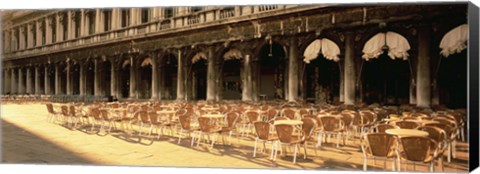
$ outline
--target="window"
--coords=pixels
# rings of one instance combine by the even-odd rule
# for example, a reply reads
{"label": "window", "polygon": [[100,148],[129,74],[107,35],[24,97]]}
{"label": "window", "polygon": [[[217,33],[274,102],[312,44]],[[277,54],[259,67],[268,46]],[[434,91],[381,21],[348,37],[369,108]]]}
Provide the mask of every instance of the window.
{"label": "window", "polygon": [[121,27],[125,27],[129,26],[130,10],[128,9],[122,9],[121,14]]}
{"label": "window", "polygon": [[61,23],[62,21],[63,33],[63,40],[67,40],[68,38],[68,21],[67,23],[68,19],[67,21],[68,17],[68,15],[69,14],[65,13],[64,12],[62,20]]}
{"label": "window", "polygon": [[32,40],[33,38],[32,42],[33,42],[32,46],[35,47],[36,45],[37,38],[36,40],[37,36],[36,29],[36,24],[34,23],[33,22],[31,30],[32,34]]}
{"label": "window", "polygon": [[200,11],[204,10],[203,9],[203,7],[195,6],[190,8],[190,12],[193,13]]}
{"label": "window", "polygon": [[15,29],[14,32],[14,36],[15,50],[18,50],[20,45],[19,42],[19,29]]}
{"label": "window", "polygon": [[28,48],[28,27],[25,25],[23,29],[23,33],[24,39],[23,37],[24,43],[24,48]]}
{"label": "window", "polygon": [[170,8],[165,8],[164,11],[164,18],[168,18],[173,17],[173,13],[174,11],[172,7],[168,7]]}
{"label": "window", "polygon": [[81,12],[74,12],[74,18],[75,28],[74,35],[75,33],[75,38],[77,38],[81,36]]}
{"label": "window", "polygon": [[111,30],[111,22],[112,12],[109,8],[108,10],[105,10],[103,11],[104,15],[104,31],[108,31]]}
{"label": "window", "polygon": [[88,16],[89,22],[89,34],[94,34],[95,32],[95,12],[90,12]]}
{"label": "window", "polygon": [[52,33],[51,37],[52,43],[55,43],[56,41],[56,32],[57,30],[55,18],[51,18],[52,26],[51,24]]}
{"label": "window", "polygon": [[149,9],[147,8],[142,8],[141,11],[141,23],[145,23],[149,22]]}
{"label": "window", "polygon": [[41,37],[41,44],[44,45],[45,45],[46,41],[46,21],[44,20],[42,20],[41,25],[41,29],[40,29],[42,34]]}

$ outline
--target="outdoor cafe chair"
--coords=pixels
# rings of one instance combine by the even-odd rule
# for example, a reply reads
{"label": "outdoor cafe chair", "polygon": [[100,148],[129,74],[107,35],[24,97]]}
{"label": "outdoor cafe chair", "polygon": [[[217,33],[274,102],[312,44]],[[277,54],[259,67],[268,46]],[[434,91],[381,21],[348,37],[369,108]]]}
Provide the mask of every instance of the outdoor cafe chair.
{"label": "outdoor cafe chair", "polygon": [[300,134],[296,134],[294,133],[296,128],[294,125],[280,124],[276,124],[275,127],[277,133],[278,139],[278,141],[276,141],[274,156],[274,162],[276,159],[276,157],[279,146],[285,145],[294,146],[293,162],[294,164],[296,163],[297,153],[299,148],[297,147],[303,142],[302,137]]}
{"label": "outdoor cafe chair", "polygon": [[227,125],[222,127],[221,129],[221,133],[224,134],[228,134],[228,140],[230,144],[231,142],[231,136],[232,134],[235,130],[238,118],[240,117],[238,113],[236,112],[230,112],[226,114],[226,121]]}
{"label": "outdoor cafe chair", "polygon": [[[199,117],[198,120],[199,125],[200,129],[198,136],[197,146],[199,146],[200,142],[204,137],[202,136],[207,135],[208,137],[211,141],[211,145],[210,148],[213,148],[214,146],[215,141],[218,135],[220,135],[221,131],[221,127],[218,127],[215,123],[212,118],[204,117]],[[222,139],[223,141],[224,143],[224,139]]]}
{"label": "outdoor cafe chair", "polygon": [[396,156],[395,152],[396,142],[396,136],[385,133],[368,133],[364,136],[365,140],[366,141],[362,141],[361,145],[361,149],[362,149],[364,159],[363,166],[363,170],[366,171],[367,169],[368,163],[368,159],[371,158],[375,160],[378,159],[383,159],[384,161],[384,169],[386,169],[386,161],[388,160],[392,160],[392,171],[395,171],[395,160]]}
{"label": "outdoor cafe chair", "polygon": [[52,122],[56,120],[61,113],[62,112],[59,112],[55,111],[52,103],[47,103],[46,105],[48,113],[47,118],[47,122]]}
{"label": "outdoor cafe chair", "polygon": [[401,147],[397,148],[396,152],[397,154],[398,166],[399,172],[401,169],[401,163],[403,159],[408,162],[413,163],[413,170],[415,170],[415,163],[429,164],[429,168],[430,172],[434,172],[434,168],[435,160],[439,157],[437,154],[438,146],[436,141],[428,137],[412,136],[406,137],[399,137],[399,143]]}
{"label": "outdoor cafe chair", "polygon": [[403,129],[415,129],[419,126],[418,123],[411,121],[396,121],[398,122],[393,123],[397,126]]}
{"label": "outdoor cafe chair", "polygon": [[271,154],[270,159],[273,159],[274,151],[274,146],[276,142],[278,139],[278,137],[272,134],[270,131],[271,124],[269,122],[263,121],[257,121],[253,123],[255,128],[256,135],[254,147],[253,157],[256,157],[257,145],[259,141],[263,143],[263,149],[265,152],[266,148],[265,144],[270,142],[271,146]]}
{"label": "outdoor cafe chair", "polygon": [[198,127],[192,127],[191,123],[191,119],[193,119],[188,115],[181,115],[179,116],[180,126],[181,126],[179,131],[178,134],[178,144],[180,144],[182,137],[182,133],[188,133],[188,136],[192,138],[191,141],[191,145],[192,147],[195,141],[195,136],[191,134],[194,134],[200,130]]}
{"label": "outdoor cafe chair", "polygon": [[[335,135],[337,139],[336,147],[339,147],[339,141],[344,131],[344,121],[339,118],[331,116],[324,116],[319,118],[320,120],[320,124],[322,125],[322,129],[318,132],[317,131],[318,138],[317,142],[318,140],[317,146],[321,146],[321,144],[324,136],[326,140],[329,135]],[[345,140],[344,143],[345,145]]]}

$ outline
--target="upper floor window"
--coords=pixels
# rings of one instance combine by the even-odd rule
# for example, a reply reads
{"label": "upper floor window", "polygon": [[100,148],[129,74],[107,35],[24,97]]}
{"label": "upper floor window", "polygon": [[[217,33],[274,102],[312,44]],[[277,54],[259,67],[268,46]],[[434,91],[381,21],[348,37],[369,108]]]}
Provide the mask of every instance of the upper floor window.
{"label": "upper floor window", "polygon": [[51,18],[50,20],[51,24],[50,26],[51,26],[52,35],[51,36],[52,43],[55,43],[56,41],[56,36],[57,30],[55,18]]}
{"label": "upper floor window", "polygon": [[31,28],[32,38],[32,43],[33,41],[32,46],[35,47],[36,45],[37,37],[36,26],[37,28],[36,23],[33,23]]}
{"label": "upper floor window", "polygon": [[28,34],[28,28],[26,24],[23,28],[23,38],[24,44],[23,42],[24,48],[27,48],[28,46],[28,36],[27,32]]}
{"label": "upper floor window", "polygon": [[121,27],[125,27],[129,26],[130,12],[130,10],[128,9],[122,9],[121,12]]}
{"label": "upper floor window", "polygon": [[62,23],[63,33],[63,40],[67,40],[68,38],[68,14],[66,13],[64,13],[63,16],[61,23]]}
{"label": "upper floor window", "polygon": [[149,22],[150,16],[149,12],[151,11],[147,8],[142,8],[141,11],[141,23],[145,23]]}
{"label": "upper floor window", "polygon": [[73,12],[75,13],[74,15],[75,31],[74,30],[75,34],[75,38],[80,37],[81,35],[81,14],[82,16],[81,12]]}
{"label": "upper floor window", "polygon": [[165,8],[164,11],[164,18],[168,18],[173,17],[173,13],[174,11],[173,7],[167,7],[169,8]]}
{"label": "upper floor window", "polygon": [[88,22],[89,26],[88,24],[89,28],[89,34],[94,34],[95,32],[95,23],[96,25],[95,16],[95,12],[90,12],[88,16],[89,24]]}
{"label": "upper floor window", "polygon": [[104,23],[104,31],[108,31],[111,30],[111,21],[112,13],[111,9],[107,9],[103,11]]}
{"label": "upper floor window", "polygon": [[204,10],[202,9],[204,8],[199,6],[195,6],[190,8],[190,12],[193,13],[200,11]]}
{"label": "upper floor window", "polygon": [[42,33],[41,38],[41,44],[44,45],[45,45],[46,41],[46,21],[44,20],[42,20],[40,29],[41,31],[41,35]]}
{"label": "upper floor window", "polygon": [[20,46],[19,39],[19,29],[18,28],[14,30],[14,35],[15,49],[18,50]]}

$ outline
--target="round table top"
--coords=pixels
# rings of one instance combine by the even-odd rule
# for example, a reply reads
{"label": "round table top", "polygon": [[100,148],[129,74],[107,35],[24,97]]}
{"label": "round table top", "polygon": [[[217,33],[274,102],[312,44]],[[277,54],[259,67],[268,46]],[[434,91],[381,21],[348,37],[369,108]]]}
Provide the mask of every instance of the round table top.
{"label": "round table top", "polygon": [[413,129],[389,129],[385,131],[388,134],[400,136],[404,137],[407,136],[423,136],[425,137],[429,135],[428,132],[424,131],[417,130]]}
{"label": "round table top", "polygon": [[423,124],[433,124],[440,123],[438,121],[428,120],[409,120],[411,121]]}
{"label": "round table top", "polygon": [[176,111],[166,110],[160,110],[162,111],[157,111],[157,114],[171,114],[176,113]]}
{"label": "round table top", "polygon": [[203,115],[202,116],[202,117],[211,118],[224,118],[224,115],[222,114],[205,114]]}
{"label": "round table top", "polygon": [[299,120],[276,120],[274,123],[274,125],[284,125],[282,124],[289,125],[299,125],[303,124],[303,121]]}

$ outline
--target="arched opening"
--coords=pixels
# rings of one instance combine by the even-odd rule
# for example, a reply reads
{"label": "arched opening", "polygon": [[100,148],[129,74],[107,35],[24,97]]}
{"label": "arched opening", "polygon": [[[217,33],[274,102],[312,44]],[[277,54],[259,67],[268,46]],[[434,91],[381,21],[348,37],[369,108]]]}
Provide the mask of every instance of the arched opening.
{"label": "arched opening", "polygon": [[73,95],[79,95],[80,93],[80,84],[79,86],[80,78],[80,65],[78,64],[74,64],[72,65],[71,74],[71,79],[69,79],[73,82],[71,82],[73,91],[72,92]]}
{"label": "arched opening", "polygon": [[35,94],[35,86],[36,88],[35,83],[36,85],[35,71],[34,67],[27,67],[29,68],[29,72],[30,72],[27,77],[29,80],[30,78],[30,90],[31,88],[30,94]]}
{"label": "arched opening", "polygon": [[160,74],[160,79],[161,77],[160,83],[164,83],[159,86],[162,88],[161,93],[161,99],[165,99],[172,100],[176,98],[177,80],[178,62],[176,57],[172,54],[166,54],[162,60],[164,60],[163,65],[163,73]]}
{"label": "arched opening", "polygon": [[38,68],[38,74],[35,74],[35,76],[38,76],[39,83],[39,87],[38,91],[42,94],[44,94],[45,82],[45,70],[44,72],[45,67],[41,66],[39,67]]}
{"label": "arched opening", "polygon": [[236,49],[232,49],[228,51],[223,55],[221,70],[222,74],[221,78],[222,84],[222,98],[228,100],[240,100],[242,96],[242,81],[241,74],[243,67],[241,58],[243,57],[240,51]]}
{"label": "arched opening", "polygon": [[286,81],[285,75],[286,69],[285,62],[286,54],[283,47],[277,43],[272,43],[270,44],[266,44],[261,48],[259,58],[260,56],[260,75],[258,84],[260,88],[259,95],[265,97],[269,99],[285,99],[285,89]]}
{"label": "arched opening", "polygon": [[321,39],[317,39],[308,45],[304,52],[304,58],[305,66],[304,77],[306,85],[304,87],[305,94],[305,98],[309,101],[313,100],[319,103],[331,103],[340,101],[340,64],[337,62],[340,61],[339,55],[340,53],[340,49],[336,43],[328,39],[325,38]]}
{"label": "arched opening", "polygon": [[467,51],[468,33],[469,29],[468,24],[463,24],[454,28],[445,34],[442,39],[439,46],[441,56],[435,74],[434,74],[438,80],[439,103],[445,105],[450,108],[466,108],[467,104]]}
{"label": "arched opening", "polygon": [[84,95],[94,95],[94,77],[95,73],[94,68],[94,63],[90,61],[88,61],[85,65],[86,69],[85,75],[86,75],[85,80],[86,94]]}
{"label": "arched opening", "polygon": [[120,69],[118,78],[119,88],[121,94],[120,98],[127,98],[129,97],[130,85],[130,77],[131,65],[128,61],[123,64],[122,63],[122,68]]}
{"label": "arched opening", "polygon": [[67,94],[67,66],[65,65],[58,65],[61,67],[59,68],[61,71],[59,75],[60,77],[59,81],[60,79],[60,94]]}
{"label": "arched opening", "polygon": [[410,63],[408,51],[410,50],[410,45],[405,37],[395,32],[388,31],[386,32],[378,33],[368,40],[363,47],[363,58],[360,69],[361,76],[360,95],[362,101],[368,104],[375,103],[379,103],[385,105],[396,105],[409,103],[409,97],[411,73],[412,69]]}
{"label": "arched opening", "polygon": [[27,83],[27,70],[26,68],[22,68],[19,70],[23,73],[21,73],[21,79],[20,77],[21,81],[19,83],[23,90],[21,94],[27,94],[27,89],[26,91]]}
{"label": "arched opening", "polygon": [[140,67],[138,71],[139,79],[138,84],[139,98],[147,99],[151,98],[152,76],[152,65],[151,60],[150,58],[146,58],[140,65]]}
{"label": "arched opening", "polygon": [[103,78],[102,79],[101,87],[104,92],[104,93],[106,96],[110,96],[111,86],[111,65],[110,61],[106,60],[106,61],[101,62],[100,67]]}
{"label": "arched opening", "polygon": [[207,86],[207,62],[205,54],[203,52],[199,52],[191,59],[192,61],[190,73],[191,85],[192,83],[193,96],[192,98],[196,100],[206,100]]}
{"label": "arched opening", "polygon": [[48,94],[55,94],[55,68],[53,66],[49,66],[47,72],[48,70],[48,72],[47,76],[49,77],[48,80],[49,80],[48,83],[49,89]]}

